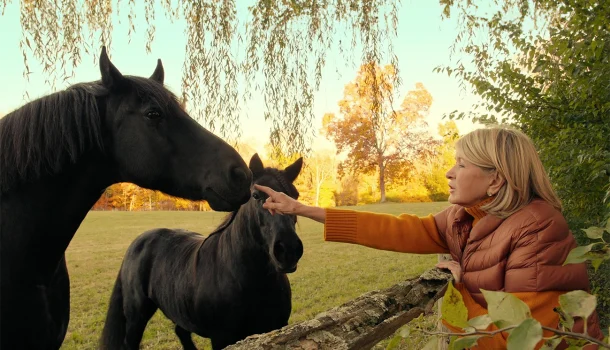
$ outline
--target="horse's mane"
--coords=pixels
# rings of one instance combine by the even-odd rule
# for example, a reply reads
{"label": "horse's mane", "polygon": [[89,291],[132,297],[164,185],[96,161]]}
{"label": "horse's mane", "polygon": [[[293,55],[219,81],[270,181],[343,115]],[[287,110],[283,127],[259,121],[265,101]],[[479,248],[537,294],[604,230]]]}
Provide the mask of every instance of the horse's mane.
{"label": "horse's mane", "polygon": [[[35,180],[46,174],[58,174],[68,163],[74,163],[88,150],[98,150],[103,152],[102,127],[99,108],[97,98],[106,96],[109,92],[99,81],[76,84],[62,91],[45,96],[28,103],[0,119],[0,193],[6,192],[19,183]],[[174,97],[156,83],[144,78],[125,76],[131,85],[141,97],[148,96],[159,103],[161,108],[166,108]]]}
{"label": "horse's mane", "polygon": [[107,93],[105,88],[100,84],[78,84],[65,90],[42,97],[27,104],[0,119],[0,189],[3,193],[20,181],[27,181],[35,179],[48,172],[53,173],[59,172],[68,161],[74,162],[87,150],[94,147],[102,150],[101,129],[100,117],[97,106],[96,97]]}
{"label": "horse's mane", "polygon": [[[294,199],[298,199],[299,193],[295,186],[287,181],[281,171],[277,169],[273,168],[265,168],[264,174],[260,177],[267,175],[271,175],[280,183],[281,187],[281,191],[285,193]],[[208,237],[222,232],[230,226],[237,215],[239,211],[239,209],[228,214],[223,220],[217,228],[208,235]]]}

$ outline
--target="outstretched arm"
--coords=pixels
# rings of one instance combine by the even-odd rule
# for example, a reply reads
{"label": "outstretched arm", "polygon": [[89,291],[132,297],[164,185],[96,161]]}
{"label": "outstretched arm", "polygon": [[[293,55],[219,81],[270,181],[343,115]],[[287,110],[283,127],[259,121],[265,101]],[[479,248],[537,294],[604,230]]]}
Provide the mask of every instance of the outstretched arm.
{"label": "outstretched arm", "polygon": [[306,217],[321,223],[325,223],[326,215],[325,209],[318,207],[306,205],[290,197],[284,193],[275,191],[268,187],[255,184],[254,187],[258,190],[263,192],[268,195],[267,201],[263,204],[263,208],[268,209],[273,214],[291,214]]}
{"label": "outstretched arm", "polygon": [[351,210],[333,209],[326,209],[305,205],[281,192],[277,192],[267,187],[255,185],[256,189],[265,193],[269,196],[263,206],[273,214],[291,214],[307,217],[325,224],[324,231],[324,240],[329,241],[359,244],[377,249],[420,254],[431,253],[447,253],[449,248],[438,230],[435,217],[431,215],[422,218],[415,215],[404,214],[399,216],[379,213],[361,212]]}

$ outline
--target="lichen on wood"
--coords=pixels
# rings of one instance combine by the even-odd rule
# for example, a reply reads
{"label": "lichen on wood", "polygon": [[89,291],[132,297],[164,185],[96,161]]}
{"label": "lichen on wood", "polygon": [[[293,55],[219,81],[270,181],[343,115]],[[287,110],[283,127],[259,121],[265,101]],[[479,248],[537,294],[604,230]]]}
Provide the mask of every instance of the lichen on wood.
{"label": "lichen on wood", "polygon": [[313,319],[293,324],[269,333],[251,336],[225,349],[230,350],[273,350],[277,349],[296,350],[338,350],[369,349],[377,343],[391,335],[400,327],[423,313],[431,312],[434,304],[443,294],[447,284],[451,278],[451,274],[435,268],[424,272],[421,276],[401,282],[387,289],[368,292],[353,300],[319,314]]}

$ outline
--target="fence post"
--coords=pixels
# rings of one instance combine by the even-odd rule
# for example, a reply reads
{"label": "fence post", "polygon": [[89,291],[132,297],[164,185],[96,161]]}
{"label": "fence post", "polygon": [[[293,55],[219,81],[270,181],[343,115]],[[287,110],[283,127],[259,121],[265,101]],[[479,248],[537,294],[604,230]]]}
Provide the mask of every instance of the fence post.
{"label": "fence post", "polygon": [[[438,337],[438,341],[437,350],[448,350],[449,339],[448,337]],[[438,254],[438,262],[449,261],[453,260],[451,254]],[[437,325],[437,331],[442,332],[449,332],[449,330],[445,327],[439,318]],[[441,315],[442,298],[437,301],[438,307],[438,314]]]}

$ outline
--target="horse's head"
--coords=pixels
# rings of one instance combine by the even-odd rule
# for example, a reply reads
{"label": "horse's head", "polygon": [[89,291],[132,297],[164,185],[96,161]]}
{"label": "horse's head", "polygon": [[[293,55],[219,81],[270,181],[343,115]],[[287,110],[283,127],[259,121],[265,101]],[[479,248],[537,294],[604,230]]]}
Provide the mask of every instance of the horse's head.
{"label": "horse's head", "polygon": [[164,72],[160,59],[150,78],[123,76],[111,62],[104,47],[100,58],[101,82],[108,92],[104,101],[100,105],[100,112],[104,125],[110,136],[104,141],[107,153],[118,167],[117,181],[132,182],[143,187],[159,190],[171,195],[194,200],[207,200],[213,210],[229,211],[236,209],[250,198],[251,173],[241,156],[228,144],[204,128],[187,114],[174,95],[163,86]]}
{"label": "horse's head", "polygon": [[[272,215],[262,206],[267,197],[264,193],[254,190],[250,201],[247,206],[256,212],[257,223],[263,240],[271,260],[277,271],[284,273],[295,272],[297,264],[303,253],[303,245],[295,230],[296,215]],[[259,157],[256,153],[250,160],[250,166],[254,179],[254,183],[267,186],[277,191],[283,192],[294,198],[298,198],[298,192],[292,183],[300,173],[303,164],[302,157],[283,170],[264,167]]]}

